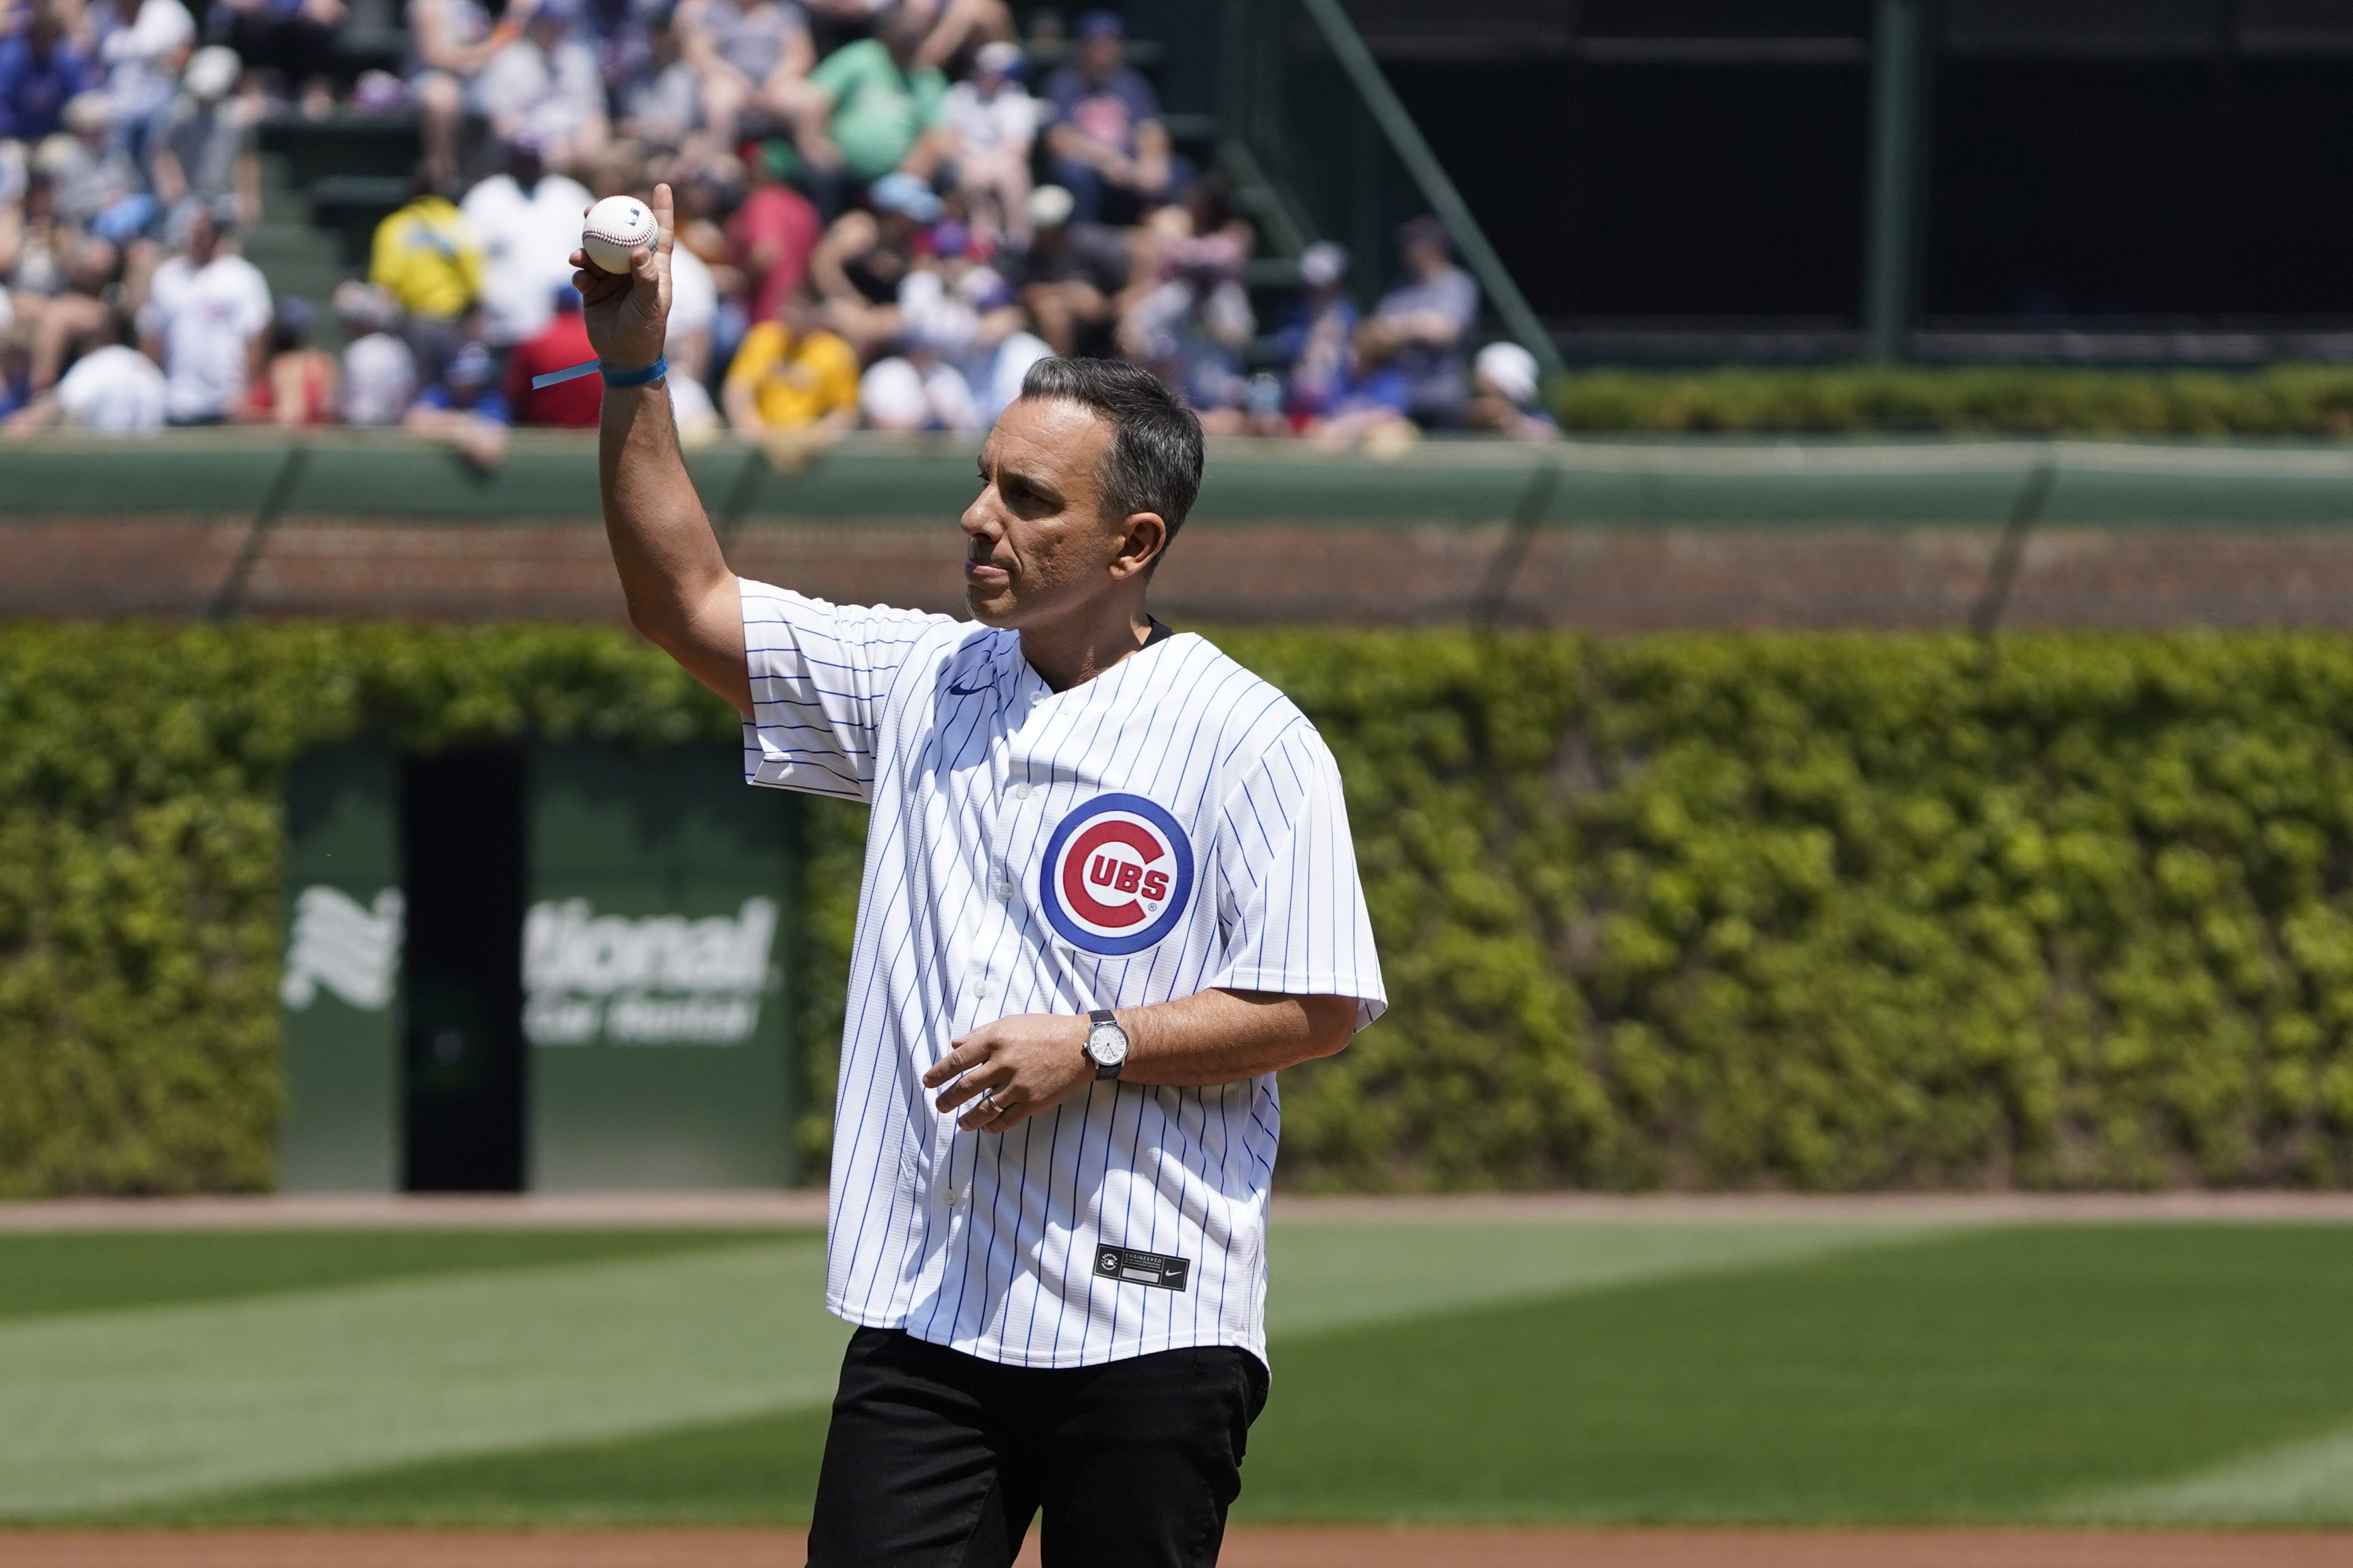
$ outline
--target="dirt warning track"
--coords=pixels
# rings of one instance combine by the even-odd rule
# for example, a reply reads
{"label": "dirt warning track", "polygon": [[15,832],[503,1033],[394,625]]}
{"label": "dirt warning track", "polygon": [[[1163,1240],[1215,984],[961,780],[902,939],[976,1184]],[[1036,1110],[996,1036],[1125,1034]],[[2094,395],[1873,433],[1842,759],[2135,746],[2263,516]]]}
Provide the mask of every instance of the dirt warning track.
{"label": "dirt warning track", "polygon": [[[1285,1528],[1234,1531],[1221,1558],[1225,1568],[2353,1568],[2353,1532],[2190,1532],[1994,1530],[1850,1531],[1772,1530],[1458,1531]],[[799,1533],[781,1531],[216,1531],[0,1532],[0,1562],[11,1568],[798,1568],[805,1555]],[[1024,1567],[1038,1563],[1034,1533]]]}

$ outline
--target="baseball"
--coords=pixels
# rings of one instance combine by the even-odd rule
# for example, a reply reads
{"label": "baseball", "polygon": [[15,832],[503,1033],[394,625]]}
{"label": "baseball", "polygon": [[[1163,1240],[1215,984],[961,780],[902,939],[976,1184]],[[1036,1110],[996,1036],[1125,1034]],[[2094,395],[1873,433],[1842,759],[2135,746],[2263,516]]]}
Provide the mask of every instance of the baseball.
{"label": "baseball", "polygon": [[582,247],[591,265],[606,272],[621,275],[631,271],[634,251],[655,243],[659,233],[653,214],[648,204],[633,196],[615,195],[595,203],[583,223]]}

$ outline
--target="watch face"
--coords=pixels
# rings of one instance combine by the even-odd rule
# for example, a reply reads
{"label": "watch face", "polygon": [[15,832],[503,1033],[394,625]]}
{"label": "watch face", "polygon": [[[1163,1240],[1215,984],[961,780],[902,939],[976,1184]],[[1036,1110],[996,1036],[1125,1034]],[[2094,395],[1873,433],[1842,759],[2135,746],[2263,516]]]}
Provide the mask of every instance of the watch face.
{"label": "watch face", "polygon": [[1087,1055],[1100,1066],[1110,1066],[1123,1061],[1128,1053],[1129,1043],[1124,1029],[1114,1023],[1096,1024],[1090,1031],[1086,1044]]}

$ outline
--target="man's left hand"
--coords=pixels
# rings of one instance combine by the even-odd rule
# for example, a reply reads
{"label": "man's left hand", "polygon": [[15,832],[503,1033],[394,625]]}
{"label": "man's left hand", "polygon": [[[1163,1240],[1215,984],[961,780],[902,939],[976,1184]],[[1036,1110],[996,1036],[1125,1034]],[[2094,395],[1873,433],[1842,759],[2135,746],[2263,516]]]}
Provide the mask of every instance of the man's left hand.
{"label": "man's left hand", "polygon": [[990,1102],[975,1105],[957,1119],[959,1127],[968,1131],[1000,1132],[1083,1092],[1095,1081],[1095,1070],[1083,1051],[1090,1021],[1075,1016],[1017,1015],[990,1022],[951,1042],[951,1050],[923,1075],[927,1089],[948,1086],[935,1102],[944,1114],[988,1092]]}

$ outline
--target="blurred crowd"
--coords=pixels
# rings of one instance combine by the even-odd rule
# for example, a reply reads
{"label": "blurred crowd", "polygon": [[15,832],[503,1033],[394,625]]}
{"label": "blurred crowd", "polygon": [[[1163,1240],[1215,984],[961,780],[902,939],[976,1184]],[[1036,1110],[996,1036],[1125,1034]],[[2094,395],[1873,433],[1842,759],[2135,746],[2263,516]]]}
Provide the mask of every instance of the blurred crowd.
{"label": "blurred crowd", "polygon": [[[590,202],[670,182],[678,200],[669,381],[682,432],[796,442],[846,429],[978,432],[1013,398],[1029,364],[1048,354],[1120,356],[1145,364],[1190,402],[1212,431],[1381,441],[1446,428],[1548,438],[1533,356],[1509,342],[1476,346],[1479,292],[1437,219],[1418,217],[1397,231],[1394,258],[1356,258],[1328,241],[1306,249],[1272,319],[1261,321],[1247,272],[1258,238],[1227,179],[1178,155],[1151,84],[1128,64],[1118,16],[1037,14],[1025,41],[1002,0],[515,0],[495,16],[478,0],[406,0],[406,71],[337,74],[348,1],[0,0],[0,412],[11,430],[254,422],[411,426],[493,464],[513,425],[593,426],[601,393],[594,376],[534,389],[533,376],[591,359],[567,261]],[[260,216],[255,131],[265,120],[413,114],[424,149],[405,203],[375,231],[368,277],[334,292],[340,353],[316,347],[310,308],[273,295],[237,237]],[[1352,268],[1394,261],[1384,294],[1359,294]]]}

